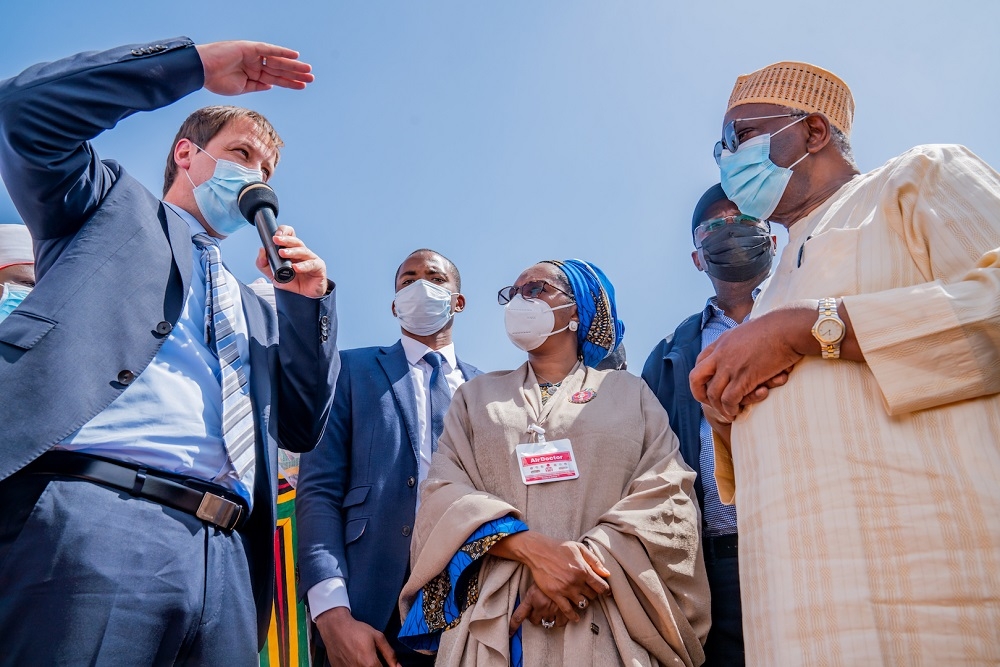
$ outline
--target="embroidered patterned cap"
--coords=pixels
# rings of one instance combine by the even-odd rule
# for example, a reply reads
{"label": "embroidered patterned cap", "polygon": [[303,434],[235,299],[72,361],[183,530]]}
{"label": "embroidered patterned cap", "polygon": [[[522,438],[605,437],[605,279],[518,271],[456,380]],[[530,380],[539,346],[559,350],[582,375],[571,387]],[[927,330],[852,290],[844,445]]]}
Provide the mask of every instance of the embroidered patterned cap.
{"label": "embroidered patterned cap", "polygon": [[810,113],[819,112],[824,114],[831,123],[849,137],[851,132],[855,107],[853,97],[848,87],[839,77],[828,71],[811,64],[785,61],[769,65],[752,73],[739,76],[732,91],[726,112],[740,105],[757,103],[781,105]]}

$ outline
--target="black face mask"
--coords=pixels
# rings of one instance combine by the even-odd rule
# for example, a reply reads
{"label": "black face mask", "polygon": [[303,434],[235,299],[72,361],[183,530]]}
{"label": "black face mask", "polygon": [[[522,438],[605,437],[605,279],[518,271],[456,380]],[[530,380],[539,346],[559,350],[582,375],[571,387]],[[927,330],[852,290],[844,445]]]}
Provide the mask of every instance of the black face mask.
{"label": "black face mask", "polygon": [[728,224],[709,235],[703,240],[701,249],[706,271],[709,275],[724,282],[737,283],[746,282],[770,270],[773,257],[770,234],[758,228],[739,224]]}

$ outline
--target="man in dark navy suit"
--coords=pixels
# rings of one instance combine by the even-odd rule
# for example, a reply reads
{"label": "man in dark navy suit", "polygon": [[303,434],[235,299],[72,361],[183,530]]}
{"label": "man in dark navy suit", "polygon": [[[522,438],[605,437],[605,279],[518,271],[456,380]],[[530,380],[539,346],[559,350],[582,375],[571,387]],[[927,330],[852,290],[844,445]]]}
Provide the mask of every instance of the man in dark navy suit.
{"label": "man in dark navy suit", "polygon": [[419,483],[426,477],[445,411],[457,386],[479,374],[479,370],[457,359],[452,336],[455,315],[465,308],[459,271],[452,261],[429,249],[412,252],[397,269],[393,313],[400,321],[402,338],[392,346],[346,350],[341,353],[342,367],[326,434],[318,447],[301,458],[297,505],[300,590],[307,592],[310,612],[318,628],[327,661],[335,667],[379,664],[379,654],[388,665],[433,666],[433,657],[411,651],[397,642],[400,625],[397,602],[408,573],[410,537],[416,512]]}
{"label": "man in dark navy suit", "polygon": [[[285,225],[274,238],[296,270],[296,278],[276,291],[277,315],[224,267],[218,241],[248,225],[239,214],[235,195],[245,183],[270,179],[282,141],[261,115],[236,107],[209,107],[190,114],[170,148],[162,201],[133,179],[117,162],[100,160],[90,140],[131,114],[163,107],[200,88],[229,96],[281,86],[301,90],[313,77],[294,51],[262,43],[223,42],[199,46],[181,38],[76,56],[35,66],[0,84],[0,174],[34,240],[37,286],[0,325],[0,386],[19,388],[0,401],[0,637],[0,664],[252,665],[266,634],[273,590],[273,543],[277,446],[301,452],[316,446],[328,415],[338,365],[333,291],[324,263]],[[262,253],[256,264],[269,276]]]}
{"label": "man in dark navy suit", "polygon": [[695,207],[692,219],[692,231],[695,247],[691,254],[695,268],[708,274],[715,291],[703,310],[683,321],[672,334],[660,342],[648,357],[641,374],[669,414],[671,426],[678,436],[682,457],[698,473],[695,488],[702,510],[702,527],[705,561],[711,592],[712,626],[705,644],[706,667],[740,667],[745,663],[738,563],[738,539],[735,506],[721,504],[715,480],[711,429],[700,404],[691,393],[688,377],[701,350],[725,332],[748,319],[760,285],[768,276],[776,248],[776,238],[770,234],[770,224],[740,214],[735,204],[728,200],[721,186],[717,184],[706,191]]}

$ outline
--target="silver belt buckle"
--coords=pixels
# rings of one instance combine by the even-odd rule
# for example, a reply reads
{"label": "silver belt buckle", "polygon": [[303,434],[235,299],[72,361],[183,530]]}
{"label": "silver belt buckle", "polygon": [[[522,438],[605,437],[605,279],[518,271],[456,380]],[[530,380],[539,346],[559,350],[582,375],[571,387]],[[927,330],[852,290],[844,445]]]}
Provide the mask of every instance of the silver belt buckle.
{"label": "silver belt buckle", "polygon": [[206,492],[195,515],[201,519],[226,530],[232,530],[236,525],[242,512],[242,506],[212,493]]}

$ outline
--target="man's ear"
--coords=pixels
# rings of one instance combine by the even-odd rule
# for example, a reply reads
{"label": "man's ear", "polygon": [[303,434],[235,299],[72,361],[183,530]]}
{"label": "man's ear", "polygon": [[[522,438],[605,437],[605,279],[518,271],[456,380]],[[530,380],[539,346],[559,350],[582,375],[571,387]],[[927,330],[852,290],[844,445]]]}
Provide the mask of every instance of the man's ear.
{"label": "man's ear", "polygon": [[803,123],[807,128],[809,133],[806,148],[809,153],[817,153],[830,143],[832,137],[830,129],[830,124],[826,116],[820,113],[814,113],[807,116]]}
{"label": "man's ear", "polygon": [[692,251],[691,255],[693,263],[697,269],[701,272],[705,271],[703,264],[700,250],[697,249]]}
{"label": "man's ear", "polygon": [[397,317],[396,309],[395,308],[395,304],[394,299],[391,305],[391,311],[394,318]]}
{"label": "man's ear", "polygon": [[466,301],[464,295],[460,293],[455,294],[455,299],[453,308],[453,312],[456,313],[463,311],[466,305]]}
{"label": "man's ear", "polygon": [[173,158],[175,163],[179,169],[184,170],[190,169],[192,159],[198,150],[190,140],[186,138],[181,138],[176,144],[173,151]]}

